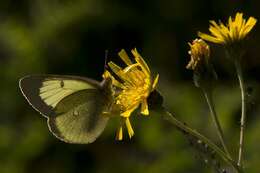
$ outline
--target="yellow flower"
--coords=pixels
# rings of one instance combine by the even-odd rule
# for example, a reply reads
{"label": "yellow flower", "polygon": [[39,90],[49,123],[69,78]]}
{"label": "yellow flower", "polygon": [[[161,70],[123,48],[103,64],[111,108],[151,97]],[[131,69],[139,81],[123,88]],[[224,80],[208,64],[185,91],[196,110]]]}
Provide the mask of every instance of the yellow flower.
{"label": "yellow flower", "polygon": [[210,50],[209,46],[206,42],[201,39],[194,39],[192,43],[188,43],[190,47],[190,51],[188,53],[190,54],[191,58],[190,62],[188,64],[186,67],[188,69],[195,70],[201,66],[205,63],[208,63],[208,60],[210,56]]}
{"label": "yellow flower", "polygon": [[211,33],[211,35],[199,32],[198,35],[204,40],[219,44],[228,45],[235,42],[239,42],[244,39],[253,28],[255,25],[257,21],[257,19],[253,17],[249,17],[249,19],[247,20],[243,18],[243,13],[236,13],[236,15],[234,19],[233,20],[230,16],[228,22],[226,26],[221,22],[220,21],[218,25],[214,20],[210,21],[211,25],[210,24],[209,30]]}
{"label": "yellow flower", "polygon": [[135,62],[131,61],[124,49],[122,49],[118,54],[123,61],[127,66],[123,68],[117,65],[113,62],[108,63],[110,70],[106,71],[103,77],[112,79],[112,87],[114,91],[114,102],[111,109],[111,114],[119,114],[121,118],[122,122],[116,136],[116,140],[123,140],[123,124],[125,124],[130,138],[134,135],[134,132],[129,119],[131,113],[141,105],[141,114],[145,115],[149,115],[147,99],[152,91],[154,90],[158,82],[159,76],[158,74],[154,79],[148,66],[136,49],[131,50]]}

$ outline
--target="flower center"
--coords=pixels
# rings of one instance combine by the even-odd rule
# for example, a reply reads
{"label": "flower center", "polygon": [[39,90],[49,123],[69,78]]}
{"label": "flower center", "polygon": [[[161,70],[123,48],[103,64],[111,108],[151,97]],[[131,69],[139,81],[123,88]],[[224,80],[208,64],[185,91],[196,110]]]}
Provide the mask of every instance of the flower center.
{"label": "flower center", "polygon": [[136,66],[124,73],[127,77],[123,84],[124,86],[123,88],[116,97],[116,101],[115,101],[117,105],[120,105],[120,112],[124,112],[127,110],[133,109],[139,106],[139,105],[142,101],[143,100],[147,98],[149,94],[151,82],[149,78],[142,71],[138,69],[140,67]]}

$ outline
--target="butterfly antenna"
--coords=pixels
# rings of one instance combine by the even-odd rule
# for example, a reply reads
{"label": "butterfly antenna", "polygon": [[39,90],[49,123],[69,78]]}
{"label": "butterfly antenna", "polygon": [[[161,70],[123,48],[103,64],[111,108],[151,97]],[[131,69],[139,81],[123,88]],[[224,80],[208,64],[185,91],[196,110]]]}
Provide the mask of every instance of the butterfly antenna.
{"label": "butterfly antenna", "polygon": [[118,78],[118,74],[117,76],[113,70],[110,69],[112,68],[109,68],[108,64],[107,66],[108,56],[108,50],[106,50],[105,53],[105,58],[104,71],[108,70],[107,71],[111,74],[112,74],[112,75],[118,82],[123,83],[123,81],[119,76]]}
{"label": "butterfly antenna", "polygon": [[105,50],[105,58],[104,67],[104,71],[108,69],[107,60],[108,62],[108,50]]}

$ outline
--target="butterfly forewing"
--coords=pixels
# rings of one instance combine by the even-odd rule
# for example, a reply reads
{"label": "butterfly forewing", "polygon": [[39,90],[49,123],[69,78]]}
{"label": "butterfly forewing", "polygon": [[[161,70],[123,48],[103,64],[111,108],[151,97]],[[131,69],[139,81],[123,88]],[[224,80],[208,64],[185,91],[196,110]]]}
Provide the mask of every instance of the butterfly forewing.
{"label": "butterfly forewing", "polygon": [[57,104],[60,101],[67,96],[75,92],[86,89],[99,89],[100,87],[99,83],[95,81],[85,78],[74,76],[70,76],[48,75],[32,75],[30,76],[26,76],[20,80],[19,84],[22,92],[25,97],[30,104],[38,111],[43,115],[47,117],[53,114],[53,109]]}
{"label": "butterfly forewing", "polygon": [[41,98],[48,106],[55,107],[59,101],[60,101],[67,96],[77,91],[79,91],[85,89],[94,89],[94,86],[88,84],[88,83],[81,81],[77,81],[69,79],[59,79],[59,80],[51,78],[47,78],[42,82],[42,86],[40,88],[39,94]]}
{"label": "butterfly forewing", "polygon": [[81,77],[73,76],[45,75],[32,75],[22,78],[19,83],[20,87],[23,94],[32,107],[35,109],[48,119],[48,124],[51,131],[55,136],[64,141],[72,143],[89,143],[94,141],[102,132],[106,125],[108,118],[102,115],[102,113],[109,103],[109,96],[106,95],[100,83],[90,79]]}

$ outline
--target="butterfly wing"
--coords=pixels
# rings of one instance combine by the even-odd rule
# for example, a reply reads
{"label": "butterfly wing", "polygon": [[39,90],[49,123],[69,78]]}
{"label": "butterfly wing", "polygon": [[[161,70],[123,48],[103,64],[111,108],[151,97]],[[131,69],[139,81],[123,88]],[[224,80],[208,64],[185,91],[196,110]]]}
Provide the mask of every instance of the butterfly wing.
{"label": "butterfly wing", "polygon": [[73,76],[45,75],[33,75],[22,78],[19,83],[20,87],[23,94],[32,107],[35,109],[48,119],[48,124],[51,132],[57,137],[65,142],[76,143],[89,143],[94,141],[102,132],[106,125],[108,118],[102,115],[103,110],[106,106],[108,101],[107,97],[104,93],[101,86],[98,82],[85,78]]}
{"label": "butterfly wing", "polygon": [[99,89],[100,87],[99,83],[95,81],[85,78],[74,76],[69,76],[49,75],[31,75],[23,77],[19,82],[19,85],[22,92],[25,97],[32,107],[42,114],[43,116],[48,117],[54,113],[53,109],[57,104],[60,101],[67,96],[75,92],[86,89]]}
{"label": "butterfly wing", "polygon": [[104,96],[98,90],[92,89],[82,90],[74,93],[66,97],[60,101],[57,105],[54,110],[56,115],[49,117],[48,122],[49,128],[52,133],[58,138],[66,142],[73,143],[90,143],[94,141],[101,134],[105,127],[109,118],[102,114],[102,112],[106,107],[106,101]]}

